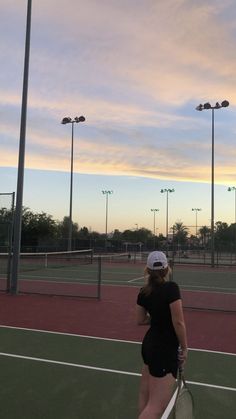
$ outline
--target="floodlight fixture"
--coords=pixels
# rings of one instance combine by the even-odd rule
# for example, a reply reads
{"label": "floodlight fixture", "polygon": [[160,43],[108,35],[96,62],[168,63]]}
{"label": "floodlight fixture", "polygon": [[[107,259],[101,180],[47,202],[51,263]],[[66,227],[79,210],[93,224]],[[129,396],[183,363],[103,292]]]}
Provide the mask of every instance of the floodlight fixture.
{"label": "floodlight fixture", "polygon": [[208,102],[204,104],[203,107],[205,109],[211,109],[211,104]]}
{"label": "floodlight fixture", "polygon": [[199,111],[202,111],[203,109],[203,105],[201,104],[199,104],[195,109]]}
{"label": "floodlight fixture", "polygon": [[162,190],[159,192],[164,193],[166,192],[169,193],[175,192],[175,189],[173,188],[171,189],[160,189]]}
{"label": "floodlight fixture", "polygon": [[195,109],[199,111],[213,109],[211,110],[215,109],[219,109],[223,107],[227,107],[229,106],[229,102],[226,100],[225,100],[221,102],[221,105],[218,101],[213,107],[209,102],[207,102],[204,104],[199,104]]}
{"label": "floodlight fixture", "polygon": [[64,117],[61,122],[61,124],[76,123],[83,122],[85,121],[85,117],[83,116],[81,116],[77,117],[77,116],[73,119],[70,117]]}
{"label": "floodlight fixture", "polygon": [[63,124],[71,123],[72,122],[72,118],[68,117],[64,117],[61,122]]}
{"label": "floodlight fixture", "polygon": [[102,193],[105,194],[113,194],[113,190],[102,190]]}
{"label": "floodlight fixture", "polygon": [[74,119],[74,120],[76,123],[83,122],[85,121],[85,117],[83,116],[77,117],[77,115]]}
{"label": "floodlight fixture", "polygon": [[224,100],[221,104],[222,107],[228,107],[229,106],[229,102],[226,100]]}

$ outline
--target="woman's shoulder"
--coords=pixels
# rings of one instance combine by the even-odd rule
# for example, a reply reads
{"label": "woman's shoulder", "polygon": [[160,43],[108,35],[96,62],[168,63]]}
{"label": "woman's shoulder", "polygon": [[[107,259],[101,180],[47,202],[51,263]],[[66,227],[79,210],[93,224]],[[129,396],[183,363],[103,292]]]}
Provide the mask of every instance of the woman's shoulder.
{"label": "woman's shoulder", "polygon": [[179,288],[179,285],[174,281],[167,281],[163,284],[165,284],[166,288],[172,289],[173,288]]}
{"label": "woman's shoulder", "polygon": [[172,281],[169,281],[165,283],[166,290],[166,294],[169,302],[172,302],[176,300],[181,299],[180,289],[178,284],[176,282]]}

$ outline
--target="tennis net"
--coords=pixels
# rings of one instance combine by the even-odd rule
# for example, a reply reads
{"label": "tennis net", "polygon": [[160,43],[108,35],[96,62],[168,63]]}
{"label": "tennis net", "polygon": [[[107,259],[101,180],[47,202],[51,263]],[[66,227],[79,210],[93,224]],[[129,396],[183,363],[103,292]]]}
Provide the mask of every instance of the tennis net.
{"label": "tennis net", "polygon": [[[20,261],[19,268],[20,272],[23,272],[48,268],[49,269],[56,268],[71,267],[83,264],[91,264],[93,259],[93,253],[92,249],[88,249],[84,250],[69,251],[53,252],[48,252],[26,253],[20,253]],[[8,253],[0,253],[0,259],[2,267],[6,262],[8,257]]]}
{"label": "tennis net", "polygon": [[[33,253],[23,253],[20,255],[19,274],[17,281],[17,291],[21,293],[74,296],[100,299],[101,283],[101,260],[97,257],[93,262],[93,253],[91,249],[82,250],[67,252]],[[5,274],[0,277],[0,285],[6,281]],[[0,254],[0,266],[6,255]]]}
{"label": "tennis net", "polygon": [[112,263],[118,263],[129,262],[131,259],[131,255],[128,253],[112,253],[110,254],[105,254],[97,256],[98,255],[94,255],[94,258],[96,258],[100,257],[102,262]]}

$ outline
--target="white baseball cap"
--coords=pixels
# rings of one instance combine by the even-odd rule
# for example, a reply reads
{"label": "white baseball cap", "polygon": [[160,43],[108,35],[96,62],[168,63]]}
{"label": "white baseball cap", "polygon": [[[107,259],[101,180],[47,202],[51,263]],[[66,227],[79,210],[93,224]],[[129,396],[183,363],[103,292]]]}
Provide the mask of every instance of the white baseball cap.
{"label": "white baseball cap", "polygon": [[168,266],[168,262],[166,256],[163,252],[159,251],[153,251],[148,255],[147,262],[147,267],[152,270],[159,270],[164,269]]}

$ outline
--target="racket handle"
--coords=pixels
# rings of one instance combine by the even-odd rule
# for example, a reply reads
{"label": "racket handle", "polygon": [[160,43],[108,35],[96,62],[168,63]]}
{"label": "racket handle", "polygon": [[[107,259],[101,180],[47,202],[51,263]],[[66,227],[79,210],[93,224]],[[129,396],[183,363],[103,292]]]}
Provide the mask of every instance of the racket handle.
{"label": "racket handle", "polygon": [[179,360],[179,355],[183,354],[182,353],[182,350],[180,346],[178,348],[178,367],[180,374],[183,373],[184,369],[183,365]]}

